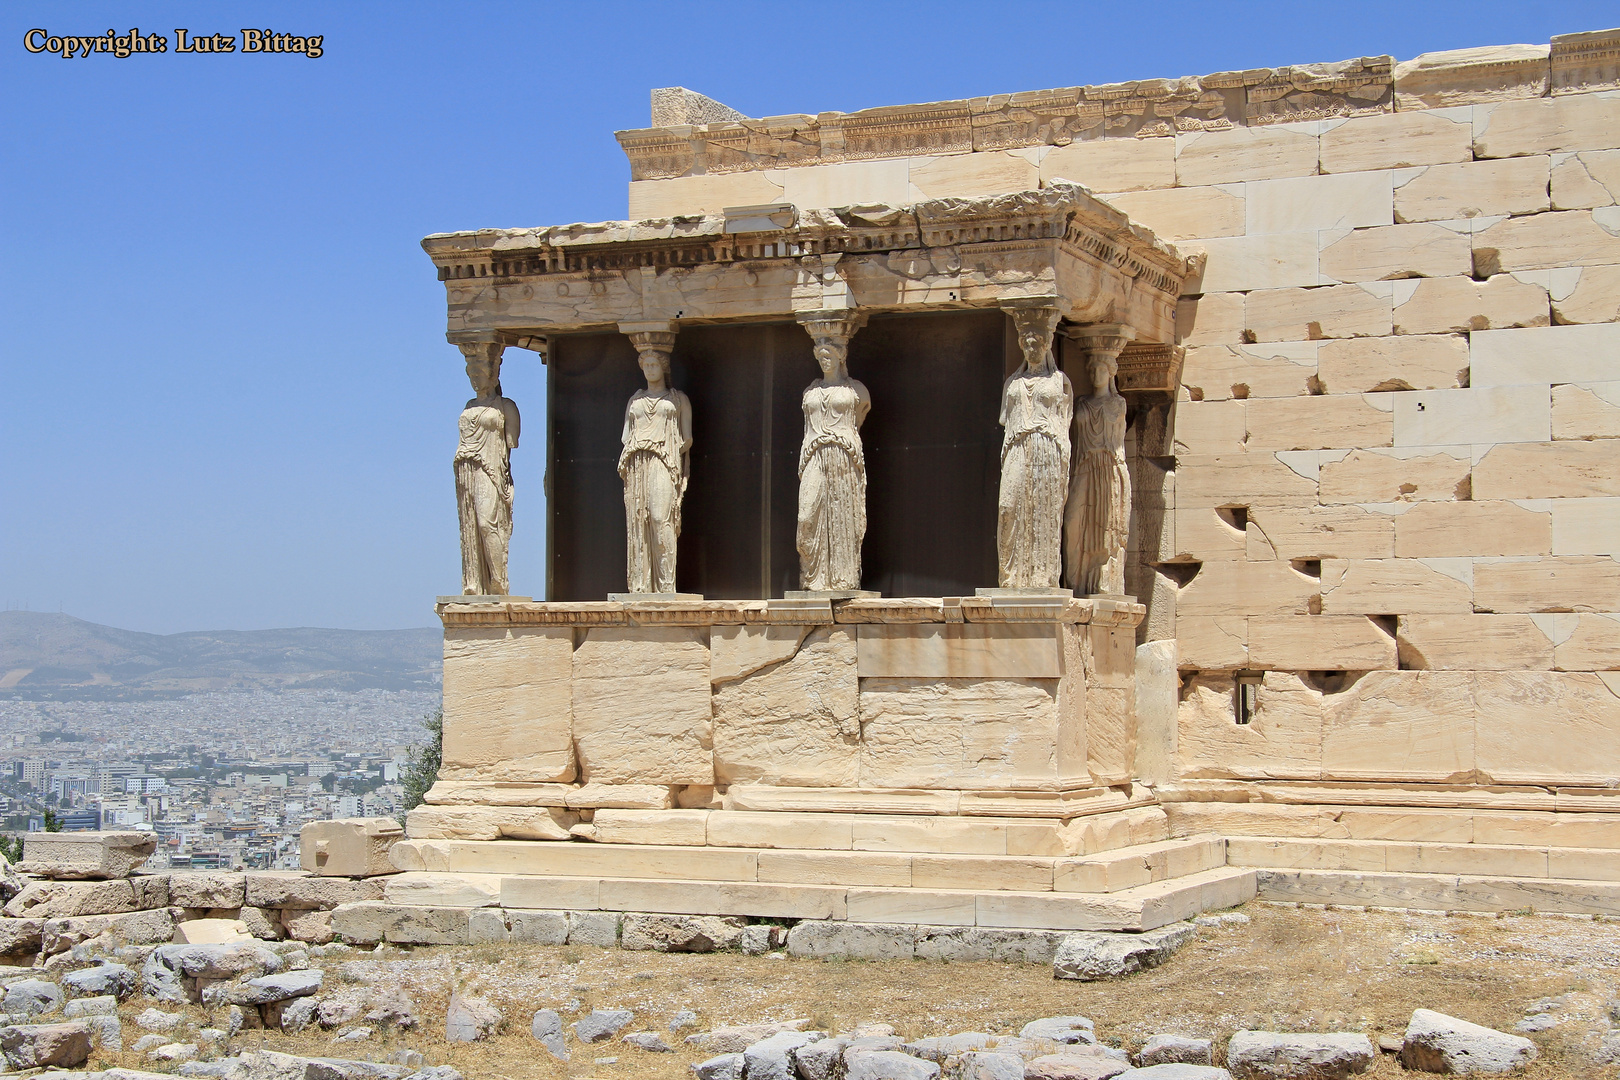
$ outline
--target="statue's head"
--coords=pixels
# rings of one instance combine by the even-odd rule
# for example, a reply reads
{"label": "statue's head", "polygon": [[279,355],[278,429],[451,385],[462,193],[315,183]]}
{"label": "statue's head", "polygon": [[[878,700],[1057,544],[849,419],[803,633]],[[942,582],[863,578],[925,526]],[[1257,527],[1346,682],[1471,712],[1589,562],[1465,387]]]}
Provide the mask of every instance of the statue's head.
{"label": "statue's head", "polygon": [[846,372],[848,346],[845,338],[826,335],[819,335],[814,338],[813,352],[824,378],[831,380],[841,377]]}
{"label": "statue's head", "polygon": [[638,349],[638,363],[649,387],[667,385],[670,375],[670,355],[668,351],[649,347]]}
{"label": "statue's head", "polygon": [[1104,357],[1099,356],[1092,359],[1089,365],[1089,371],[1091,382],[1096,394],[1101,395],[1108,391],[1116,366],[1114,362]]}
{"label": "statue's head", "polygon": [[467,356],[466,371],[470,382],[476,396],[481,398],[501,396],[501,388],[499,379],[501,359],[498,353],[485,350]]}

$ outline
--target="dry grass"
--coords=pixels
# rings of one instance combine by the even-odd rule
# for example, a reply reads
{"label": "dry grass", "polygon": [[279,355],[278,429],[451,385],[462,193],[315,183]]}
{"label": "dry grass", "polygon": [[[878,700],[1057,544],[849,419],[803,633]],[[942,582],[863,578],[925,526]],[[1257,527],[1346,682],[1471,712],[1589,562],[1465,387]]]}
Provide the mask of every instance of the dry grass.
{"label": "dry grass", "polygon": [[[1401,1033],[1413,1008],[1427,1007],[1508,1031],[1536,999],[1567,995],[1560,1026],[1533,1036],[1542,1054],[1526,1078],[1614,1076],[1588,1063],[1609,1002],[1620,990],[1620,924],[1529,915],[1493,918],[1285,908],[1251,903],[1249,926],[1205,930],[1163,967],[1116,982],[1087,984],[1053,980],[1047,967],[1004,963],[838,962],[734,955],[673,955],[564,947],[500,946],[388,948],[344,962],[328,957],[329,987],[376,978],[399,981],[417,1002],[421,1031],[383,1034],[366,1042],[333,1045],[331,1036],[244,1032],[237,1045],[313,1055],[383,1058],[399,1046],[420,1050],[430,1063],[455,1065],[471,1080],[685,1079],[702,1054],[665,1031],[669,1017],[684,1007],[699,1013],[698,1031],[725,1024],[810,1016],[818,1027],[852,1028],[862,1022],[887,1022],[908,1038],[972,1030],[1011,1035],[1034,1017],[1078,1013],[1094,1018],[1101,1040],[1133,1050],[1158,1032],[1213,1036],[1221,1046],[1235,1029],[1360,1030],[1372,1036]],[[655,1055],[615,1043],[575,1047],[571,1063],[553,1062],[527,1032],[530,1015],[550,1006],[568,1019],[593,1007],[631,1007],[638,1018],[629,1030],[663,1030],[676,1052]],[[455,988],[488,996],[507,1016],[504,1032],[485,1043],[445,1044],[441,1023],[450,991]],[[1387,1054],[1368,1076],[1406,1076]],[[140,1067],[135,1054],[105,1058],[101,1066]],[[127,1043],[141,1034],[128,1021],[140,1008],[125,1008]]]}

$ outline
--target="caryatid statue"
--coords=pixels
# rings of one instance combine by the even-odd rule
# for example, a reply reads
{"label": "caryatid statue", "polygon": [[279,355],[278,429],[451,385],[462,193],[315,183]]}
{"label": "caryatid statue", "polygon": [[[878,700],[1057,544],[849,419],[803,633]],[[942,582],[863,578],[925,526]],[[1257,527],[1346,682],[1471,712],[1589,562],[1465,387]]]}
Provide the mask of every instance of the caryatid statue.
{"label": "caryatid statue", "polygon": [[801,313],[798,318],[814,341],[814,353],[823,377],[812,382],[801,397],[805,423],[798,468],[799,483],[796,540],[800,563],[801,589],[809,591],[859,590],[861,575],[861,549],[866,529],[866,472],[860,429],[872,405],[867,387],[847,374],[848,340],[866,319],[853,311],[819,311]]}
{"label": "caryatid statue", "polygon": [[1064,508],[1069,489],[1071,452],[1070,430],[1075,400],[1070,380],[1058,367],[1052,351],[1053,335],[1061,314],[1055,306],[1031,304],[1005,307],[1014,322],[1024,366],[1004,382],[999,420],[1003,428],[997,531],[999,585],[1003,588],[1058,589],[1062,569]]}
{"label": "caryatid statue", "polygon": [[1066,582],[1080,595],[1124,593],[1124,553],[1128,538],[1131,503],[1130,483],[1124,449],[1128,407],[1116,388],[1117,357],[1134,334],[1132,327],[1114,324],[1076,327],[1065,332],[1080,345],[1090,394],[1076,399],[1074,409],[1074,463],[1065,514],[1064,565]]}
{"label": "caryatid statue", "polygon": [[492,343],[466,343],[458,346],[466,357],[466,371],[475,394],[459,416],[459,440],[454,462],[460,529],[464,595],[508,595],[508,556],[512,525],[513,486],[510,469],[510,451],[519,445],[520,415],[514,402],[503,396],[499,378],[503,346]]}
{"label": "caryatid statue", "polygon": [[630,593],[675,593],[677,545],[681,527],[681,509],[690,474],[690,450],[692,443],[692,411],[688,396],[670,386],[670,360],[675,338],[674,328],[625,330],[635,347],[647,387],[634,393],[626,406],[618,471],[623,483],[627,533],[627,588]]}

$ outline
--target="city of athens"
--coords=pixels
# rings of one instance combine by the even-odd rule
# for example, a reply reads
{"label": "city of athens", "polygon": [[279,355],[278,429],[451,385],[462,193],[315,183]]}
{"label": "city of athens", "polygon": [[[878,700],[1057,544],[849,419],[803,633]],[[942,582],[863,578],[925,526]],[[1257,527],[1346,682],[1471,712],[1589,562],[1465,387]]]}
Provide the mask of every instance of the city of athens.
{"label": "city of athens", "polygon": [[80,1080],[1389,1080],[1449,1076],[1620,1080],[1620,27],[1606,2],[1285,4],[776,0],[217,5],[17,2],[6,10],[5,349],[0,395],[0,1077]]}

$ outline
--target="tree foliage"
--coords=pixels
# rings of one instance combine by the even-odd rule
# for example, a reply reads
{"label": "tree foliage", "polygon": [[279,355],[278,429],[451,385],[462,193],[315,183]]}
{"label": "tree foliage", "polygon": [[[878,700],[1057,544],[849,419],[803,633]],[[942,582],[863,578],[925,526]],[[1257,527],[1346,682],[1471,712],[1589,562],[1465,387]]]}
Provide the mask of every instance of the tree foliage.
{"label": "tree foliage", "polygon": [[62,825],[58,817],[54,811],[48,807],[44,810],[43,817],[43,831],[48,832],[58,832],[62,831]]}
{"label": "tree foliage", "polygon": [[430,735],[427,740],[412,747],[407,766],[401,779],[404,796],[403,810],[408,811],[420,805],[429,789],[436,780],[442,760],[443,726],[442,707],[423,720],[422,726]]}

